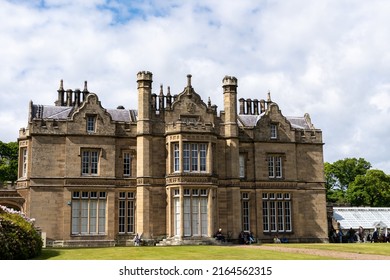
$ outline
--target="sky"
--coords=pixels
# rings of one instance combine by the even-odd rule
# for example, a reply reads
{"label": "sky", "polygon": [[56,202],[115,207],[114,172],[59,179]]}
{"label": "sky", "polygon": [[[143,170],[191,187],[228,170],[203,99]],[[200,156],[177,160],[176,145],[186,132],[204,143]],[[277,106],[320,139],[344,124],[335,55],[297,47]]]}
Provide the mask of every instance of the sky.
{"label": "sky", "polygon": [[206,103],[210,96],[212,104],[218,105],[218,111],[223,110],[222,78],[226,75],[238,78],[238,98],[266,99],[269,91],[273,101],[277,103],[285,116],[302,116],[308,112],[315,127],[322,130],[324,146],[324,161],[331,163],[344,158],[364,158],[375,168],[390,174],[390,23],[390,0],[320,0],[316,1],[294,0],[223,0],[127,0],[0,0],[0,140],[4,142],[16,141],[20,128],[27,127],[28,104],[54,105],[61,78],[65,89],[83,88],[84,81],[88,81],[88,90],[97,94],[104,108],[111,109],[121,105],[128,109],[137,109],[137,92],[136,75],[140,70],[153,72],[153,91],[158,93],[161,84],[165,90],[169,86],[173,95],[182,92],[187,83],[187,74],[191,74],[193,87]]}

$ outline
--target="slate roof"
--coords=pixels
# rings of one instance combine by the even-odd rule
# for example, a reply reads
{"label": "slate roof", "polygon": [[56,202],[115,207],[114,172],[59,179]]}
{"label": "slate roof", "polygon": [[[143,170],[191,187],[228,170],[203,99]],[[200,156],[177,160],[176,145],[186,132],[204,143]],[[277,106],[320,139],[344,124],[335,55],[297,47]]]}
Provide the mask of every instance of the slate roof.
{"label": "slate roof", "polygon": [[[312,125],[308,121],[305,117],[295,117],[287,116],[286,118],[291,124],[293,128],[300,129],[313,129]],[[240,114],[242,115],[238,115],[238,122],[240,126],[251,127],[255,126],[260,118],[261,118],[263,114],[261,115],[248,115]]]}
{"label": "slate roof", "polygon": [[[75,107],[64,106],[44,105],[35,105],[35,103],[32,107],[32,119],[36,118],[41,119],[45,119],[66,120],[70,115]],[[107,109],[107,111],[111,116],[113,121],[124,122],[137,122],[137,110],[117,109]],[[246,127],[254,127],[257,123],[264,113],[260,115],[243,115],[245,114],[238,115],[238,125]],[[286,117],[291,124],[293,128],[302,129],[311,129],[310,125],[305,117]]]}
{"label": "slate roof", "polygon": [[[33,105],[32,110],[32,118],[45,119],[66,120],[70,115],[75,107],[64,106],[44,105]],[[107,111],[111,116],[113,121],[126,122],[136,122],[137,116],[137,110],[115,109],[107,109]]]}
{"label": "slate roof", "polygon": [[310,125],[304,117],[296,117],[286,116],[287,119],[291,124],[293,128],[302,129],[309,129],[311,128]]}

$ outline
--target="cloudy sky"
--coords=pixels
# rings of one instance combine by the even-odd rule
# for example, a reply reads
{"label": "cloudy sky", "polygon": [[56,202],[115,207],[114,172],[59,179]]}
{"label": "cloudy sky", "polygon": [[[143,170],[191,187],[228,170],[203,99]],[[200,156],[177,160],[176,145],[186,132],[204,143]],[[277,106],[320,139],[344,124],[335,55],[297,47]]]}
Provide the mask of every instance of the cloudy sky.
{"label": "cloudy sky", "polygon": [[136,73],[145,70],[153,72],[153,89],[158,93],[160,85],[170,86],[173,94],[180,93],[186,85],[186,74],[192,74],[192,85],[206,102],[208,97],[222,110],[222,79],[226,74],[238,78],[238,98],[265,99],[268,91],[286,116],[301,116],[309,112],[314,126],[323,130],[324,161],[331,162],[348,157],[363,157],[375,167],[390,174],[390,32],[390,0],[327,0],[315,1],[293,0],[286,1],[278,0],[163,0],[0,0],[0,140],[4,142],[17,141],[19,128],[27,126],[27,112],[30,99],[36,104],[54,105],[60,80],[64,80],[65,89],[83,88],[84,81],[88,81],[88,89],[98,94],[104,108],[115,108],[119,105],[136,110]]}

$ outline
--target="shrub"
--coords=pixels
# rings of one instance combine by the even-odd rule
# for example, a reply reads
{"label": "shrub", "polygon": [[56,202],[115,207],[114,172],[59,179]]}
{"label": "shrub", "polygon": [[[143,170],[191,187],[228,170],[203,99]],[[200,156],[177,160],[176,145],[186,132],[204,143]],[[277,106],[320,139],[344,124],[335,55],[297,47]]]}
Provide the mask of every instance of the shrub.
{"label": "shrub", "polygon": [[34,219],[30,219],[24,214],[18,211],[16,211],[0,205],[0,259],[7,260],[16,260],[29,259],[41,255],[42,245],[42,240],[38,231],[34,226]]}

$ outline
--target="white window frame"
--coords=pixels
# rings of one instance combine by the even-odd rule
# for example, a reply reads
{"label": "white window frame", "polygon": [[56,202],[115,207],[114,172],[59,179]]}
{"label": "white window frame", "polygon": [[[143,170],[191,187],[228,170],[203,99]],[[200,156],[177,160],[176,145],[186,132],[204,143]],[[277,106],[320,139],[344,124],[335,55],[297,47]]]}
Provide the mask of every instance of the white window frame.
{"label": "white window frame", "polygon": [[271,178],[275,178],[279,179],[283,177],[283,159],[281,155],[269,155],[268,158],[268,177]]}
{"label": "white window frame", "polygon": [[106,192],[94,191],[74,191],[72,194],[72,208],[71,212],[72,218],[71,223],[72,235],[106,235],[106,225],[107,217],[106,213],[107,207],[107,197]]}
{"label": "white window frame", "polygon": [[245,178],[246,176],[246,158],[245,154],[239,154],[239,177],[241,178]]}
{"label": "white window frame", "polygon": [[174,172],[180,172],[180,148],[179,143],[173,143],[173,160]]}
{"label": "white window frame", "polygon": [[272,193],[263,193],[262,199],[263,211],[263,232],[281,232],[279,233],[287,232],[292,232],[292,217],[291,213],[292,209],[291,202],[291,197],[290,193]]}
{"label": "white window frame", "polygon": [[182,157],[180,157],[180,144],[177,142],[173,144],[173,172],[179,172],[181,171],[187,173],[203,173],[207,172],[207,163],[208,143],[192,142],[186,142],[182,143]]}
{"label": "white window frame", "polygon": [[250,205],[249,194],[248,192],[244,192],[241,194],[242,204],[242,210],[241,208],[242,214],[242,230],[245,231],[250,231]]}
{"label": "white window frame", "polygon": [[89,133],[95,133],[96,131],[96,115],[87,115],[86,118],[86,131]]}
{"label": "white window frame", "polygon": [[183,232],[184,236],[207,236],[208,226],[208,206],[207,208],[208,200],[207,196],[209,191],[206,189],[197,189],[185,188],[183,195],[183,218],[184,226],[183,224],[184,232]]}
{"label": "white window frame", "polygon": [[129,152],[124,152],[123,155],[123,176],[126,177],[130,177],[131,175],[131,168],[132,160],[131,153]]}
{"label": "white window frame", "polygon": [[271,123],[270,128],[271,139],[277,139],[278,135],[278,129],[277,124],[272,124]]}
{"label": "white window frame", "polygon": [[81,152],[81,172],[82,176],[97,176],[99,173],[100,152],[100,150],[98,149],[82,149]]}
{"label": "white window frame", "polygon": [[23,178],[25,178],[27,177],[28,163],[28,151],[27,147],[25,147],[21,149],[22,161],[22,167],[21,174]]}

